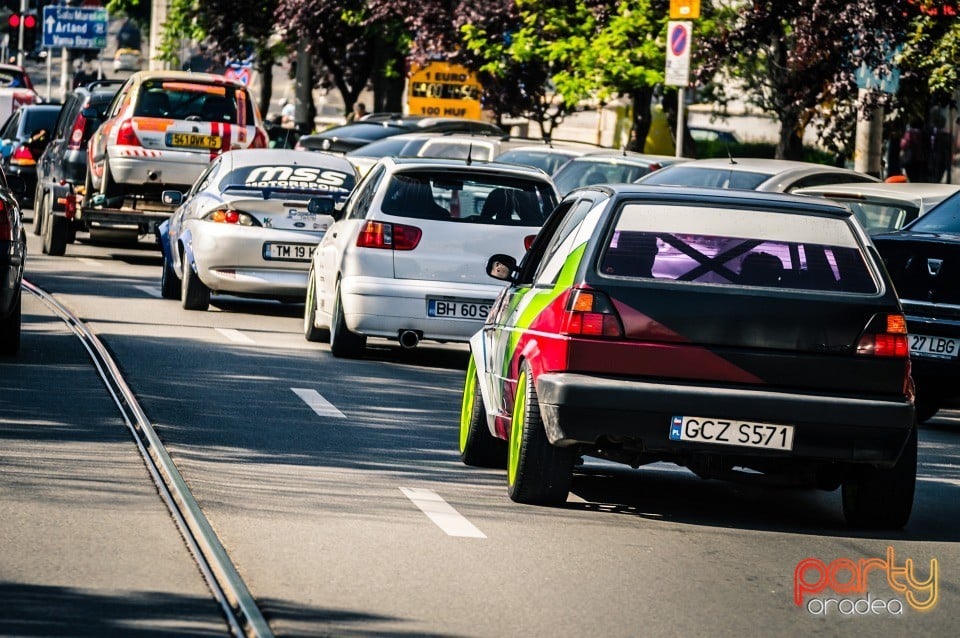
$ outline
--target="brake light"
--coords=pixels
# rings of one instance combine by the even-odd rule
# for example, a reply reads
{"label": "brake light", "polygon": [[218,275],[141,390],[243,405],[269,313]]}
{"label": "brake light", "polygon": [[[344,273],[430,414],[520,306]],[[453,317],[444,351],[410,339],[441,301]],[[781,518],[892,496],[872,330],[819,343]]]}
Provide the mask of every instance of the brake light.
{"label": "brake light", "polygon": [[898,314],[880,314],[873,317],[868,324],[857,345],[856,352],[860,355],[899,358],[906,358],[909,354],[905,316]]}
{"label": "brake light", "polygon": [[412,250],[416,248],[422,236],[422,232],[418,227],[372,221],[367,221],[361,230],[357,240],[357,247],[401,250]]}
{"label": "brake light", "polygon": [[69,141],[67,147],[70,150],[81,150],[84,131],[86,127],[86,119],[82,114],[78,114],[69,137]]}
{"label": "brake light", "polygon": [[538,235],[529,235],[524,237],[524,249],[529,250]]}
{"label": "brake light", "polygon": [[580,336],[613,337],[623,337],[623,329],[621,321],[613,305],[605,294],[594,290],[584,289],[573,289],[567,301],[565,314],[561,324],[561,334]]}
{"label": "brake light", "polygon": [[235,224],[243,226],[260,226],[259,222],[252,216],[246,213],[232,209],[217,209],[205,215],[203,219],[217,223]]}
{"label": "brake light", "polygon": [[133,146],[141,146],[141,143],[134,130],[132,120],[125,120],[119,125],[116,144],[118,145]]}
{"label": "brake light", "polygon": [[36,161],[28,147],[21,145],[13,152],[9,164],[22,166],[35,165]]}
{"label": "brake light", "polygon": [[250,144],[250,148],[268,148],[268,141],[267,136],[265,132],[259,128],[255,128],[256,132]]}

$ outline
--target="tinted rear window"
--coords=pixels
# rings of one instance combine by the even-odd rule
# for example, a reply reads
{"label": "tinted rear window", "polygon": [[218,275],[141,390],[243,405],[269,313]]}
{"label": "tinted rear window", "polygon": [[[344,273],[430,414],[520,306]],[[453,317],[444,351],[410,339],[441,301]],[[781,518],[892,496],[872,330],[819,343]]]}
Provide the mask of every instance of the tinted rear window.
{"label": "tinted rear window", "polygon": [[621,211],[610,240],[604,249],[599,262],[599,271],[606,276],[727,285],[739,285],[755,287],[874,294],[879,290],[853,232],[844,220],[820,217],[743,210],[628,204]]}
{"label": "tinted rear window", "polygon": [[390,138],[375,141],[361,147],[347,152],[346,155],[351,156],[369,157],[376,158],[394,156],[400,156],[403,149],[411,140],[403,138],[390,137]]}
{"label": "tinted rear window", "polygon": [[552,188],[540,181],[499,175],[446,173],[404,172],[393,175],[388,185],[381,209],[386,214],[401,217],[501,225],[541,226],[556,203]]}
{"label": "tinted rear window", "polygon": [[159,117],[180,120],[238,123],[238,101],[242,100],[246,110],[245,123],[253,123],[252,107],[246,93],[232,87],[185,81],[169,81],[158,80],[143,82],[134,111],[134,116],[149,117]]}
{"label": "tinted rear window", "polygon": [[407,129],[395,126],[372,123],[358,123],[349,126],[332,129],[324,132],[320,137],[343,138],[355,138],[360,139],[375,140],[402,133],[407,132]]}
{"label": "tinted rear window", "polygon": [[655,172],[644,178],[642,183],[656,185],[677,185],[697,187],[718,188],[748,190],[756,190],[760,185],[772,176],[768,174],[736,170],[720,169],[677,165]]}
{"label": "tinted rear window", "polygon": [[612,163],[574,159],[566,165],[553,176],[559,192],[566,193],[577,187],[608,183],[631,183],[650,173],[649,167],[622,163]]}
{"label": "tinted rear window", "polygon": [[552,153],[540,151],[529,151],[515,150],[506,152],[495,158],[498,161],[535,167],[545,171],[548,174],[552,174],[574,155],[559,153]]}
{"label": "tinted rear window", "polygon": [[51,109],[29,109],[25,114],[25,120],[23,124],[23,129],[26,133],[31,134],[40,130],[46,130],[48,133],[52,131],[58,118],[60,111]]}

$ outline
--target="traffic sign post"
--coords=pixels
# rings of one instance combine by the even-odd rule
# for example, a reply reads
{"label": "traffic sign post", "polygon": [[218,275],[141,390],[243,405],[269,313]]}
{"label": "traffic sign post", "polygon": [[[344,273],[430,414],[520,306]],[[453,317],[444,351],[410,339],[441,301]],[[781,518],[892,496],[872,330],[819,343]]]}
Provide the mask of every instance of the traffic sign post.
{"label": "traffic sign post", "polygon": [[682,157],[683,153],[685,93],[685,88],[689,83],[690,53],[692,38],[692,22],[686,21],[668,21],[665,84],[669,86],[678,86],[678,108],[676,133],[676,157]]}

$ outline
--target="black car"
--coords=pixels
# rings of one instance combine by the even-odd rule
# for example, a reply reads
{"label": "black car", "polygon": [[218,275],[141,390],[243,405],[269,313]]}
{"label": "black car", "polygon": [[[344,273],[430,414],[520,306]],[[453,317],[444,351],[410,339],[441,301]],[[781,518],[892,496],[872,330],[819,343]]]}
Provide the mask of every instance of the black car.
{"label": "black car", "polygon": [[873,240],[895,284],[906,316],[913,373],[916,385],[918,422],[931,419],[942,406],[960,399],[960,262],[960,192],[945,200],[899,231],[873,236]]}
{"label": "black car", "polygon": [[62,255],[68,242],[72,240],[75,230],[69,222],[65,208],[66,195],[73,193],[75,188],[85,184],[87,168],[86,150],[89,139],[105,118],[105,113],[119,87],[123,84],[123,80],[101,80],[73,90],[66,98],[59,117],[56,121],[49,144],[37,163],[37,182],[34,199],[36,203],[33,224],[34,235],[44,234],[43,252],[47,254]]}
{"label": "black car", "polygon": [[503,130],[493,124],[481,121],[461,118],[412,116],[402,117],[394,116],[383,118],[375,116],[371,118],[328,129],[319,133],[301,137],[296,147],[312,151],[323,151],[343,153],[363,146],[371,142],[395,135],[418,132],[457,133],[502,136],[506,135]]}
{"label": "black car", "polygon": [[37,177],[37,162],[49,143],[53,129],[61,109],[61,105],[47,104],[37,104],[22,106],[10,116],[0,129],[0,152],[2,152],[2,169],[8,175],[16,175],[22,178],[26,185],[26,191],[20,202],[24,208],[33,208]]}
{"label": "black car", "polygon": [[20,346],[21,318],[21,285],[26,253],[26,238],[23,230],[21,210],[17,198],[23,195],[24,187],[22,179],[13,175],[8,180],[0,171],[0,356],[9,356],[17,353]]}

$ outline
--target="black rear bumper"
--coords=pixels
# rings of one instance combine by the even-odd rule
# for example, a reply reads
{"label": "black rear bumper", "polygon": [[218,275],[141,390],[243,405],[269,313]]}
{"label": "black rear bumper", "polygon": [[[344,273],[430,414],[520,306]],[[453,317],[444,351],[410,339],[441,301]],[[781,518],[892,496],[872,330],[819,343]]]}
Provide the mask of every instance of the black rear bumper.
{"label": "black rear bumper", "polygon": [[[610,378],[568,373],[541,374],[536,381],[540,409],[550,442],[559,445],[581,444],[599,446],[628,442],[631,448],[668,457],[702,454],[890,464],[898,459],[914,422],[914,406],[902,398],[878,399],[731,387],[711,387]],[[783,451],[695,442],[669,440],[672,417],[693,415],[742,421],[794,425],[793,451]]]}

